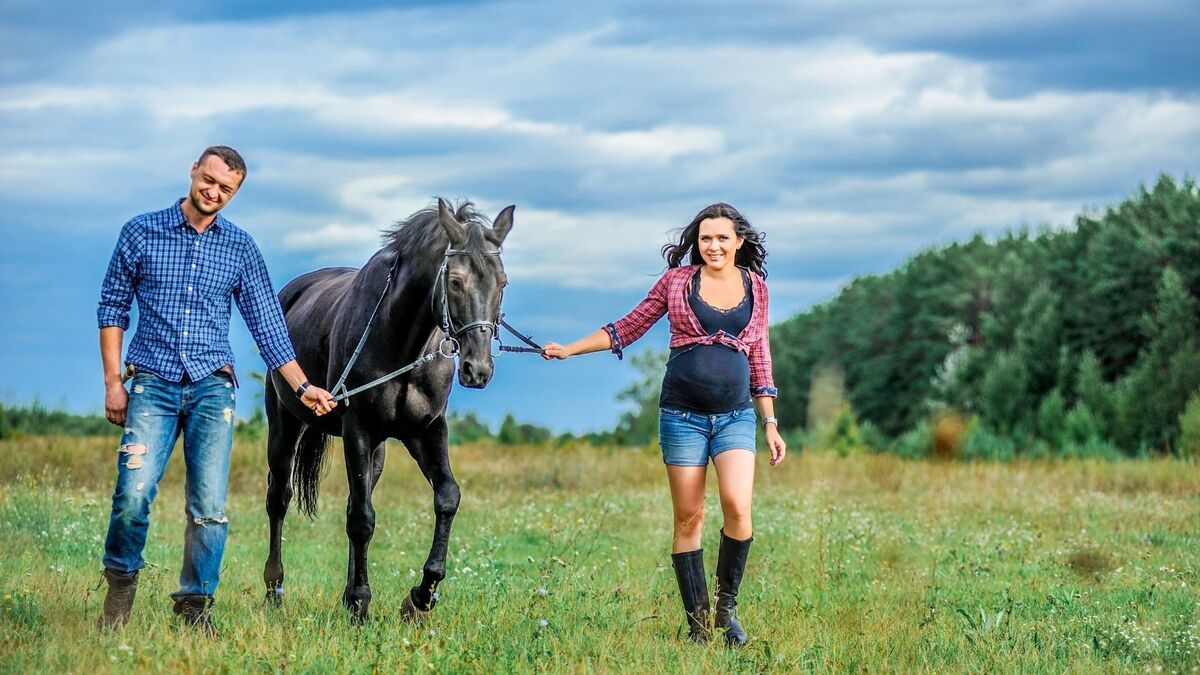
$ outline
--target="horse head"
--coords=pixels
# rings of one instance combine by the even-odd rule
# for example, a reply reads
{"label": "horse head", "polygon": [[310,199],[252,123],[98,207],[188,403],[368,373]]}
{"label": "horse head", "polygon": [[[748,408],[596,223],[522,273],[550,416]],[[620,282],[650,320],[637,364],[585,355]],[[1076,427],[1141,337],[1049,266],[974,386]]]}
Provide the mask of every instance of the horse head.
{"label": "horse head", "polygon": [[458,380],[461,385],[470,388],[483,388],[489,383],[494,371],[491,343],[498,329],[502,293],[507,280],[501,258],[502,244],[512,227],[515,204],[501,210],[490,228],[477,221],[460,222],[442,199],[438,199],[438,220],[450,240],[435,286],[435,310],[447,333],[443,346],[449,349],[457,349],[459,354]]}

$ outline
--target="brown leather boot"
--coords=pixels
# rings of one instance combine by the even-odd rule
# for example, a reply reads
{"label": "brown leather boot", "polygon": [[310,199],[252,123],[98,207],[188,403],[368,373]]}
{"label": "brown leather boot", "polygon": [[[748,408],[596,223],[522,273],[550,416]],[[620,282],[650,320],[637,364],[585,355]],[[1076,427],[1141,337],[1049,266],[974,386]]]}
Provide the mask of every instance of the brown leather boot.
{"label": "brown leather boot", "polygon": [[130,616],[136,593],[138,582],[138,571],[130,575],[125,575],[106,568],[101,574],[107,583],[107,590],[103,603],[102,614],[98,619],[98,625],[102,628],[110,629],[122,626],[127,622]]}
{"label": "brown leather boot", "polygon": [[211,637],[217,637],[217,632],[211,618],[211,609],[214,603],[214,597],[206,595],[184,595],[176,597],[173,612],[176,616],[180,616],[187,625],[198,629]]}

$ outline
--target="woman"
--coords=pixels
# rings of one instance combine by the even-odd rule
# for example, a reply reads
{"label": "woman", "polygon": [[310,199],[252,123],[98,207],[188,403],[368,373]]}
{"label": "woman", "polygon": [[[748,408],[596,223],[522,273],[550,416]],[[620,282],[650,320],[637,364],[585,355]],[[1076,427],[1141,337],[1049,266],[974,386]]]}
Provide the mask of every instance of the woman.
{"label": "woman", "polygon": [[736,618],[736,599],[752,539],[751,508],[756,428],[755,403],[763,421],[772,467],[785,459],[786,445],[780,435],[773,405],[777,390],[773,383],[767,324],[766,253],[759,234],[731,205],[720,203],[703,208],[682,232],[678,242],[662,248],[669,267],[644,299],[629,315],[569,345],[546,344],[543,357],[553,360],[608,349],[618,356],[666,313],[670,319],[670,352],[660,400],[660,439],[674,509],[674,534],[672,558],[692,640],[699,643],[708,642],[710,605],[700,543],[708,459],[715,465],[724,520],[716,572],[716,627],[725,631],[726,644],[737,648],[749,639]]}

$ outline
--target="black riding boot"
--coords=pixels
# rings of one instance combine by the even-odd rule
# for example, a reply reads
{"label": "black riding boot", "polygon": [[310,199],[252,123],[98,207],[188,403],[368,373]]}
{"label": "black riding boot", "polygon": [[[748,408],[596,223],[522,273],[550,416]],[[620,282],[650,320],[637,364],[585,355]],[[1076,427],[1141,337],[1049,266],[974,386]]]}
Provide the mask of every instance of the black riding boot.
{"label": "black riding boot", "polygon": [[214,597],[207,595],[183,595],[176,596],[173,611],[176,616],[181,616],[186,624],[200,630],[210,637],[215,637],[217,632],[211,618],[211,609],[214,603]]}
{"label": "black riding boot", "polygon": [[114,628],[122,626],[127,622],[130,616],[136,593],[138,582],[138,572],[128,575],[123,575],[107,568],[101,573],[108,586],[103,604],[102,613],[98,623],[101,628]]}
{"label": "black riding boot", "polygon": [[709,625],[710,605],[703,559],[703,549],[692,551],[672,554],[672,559],[688,624],[690,639],[696,643],[708,643],[710,630]]}
{"label": "black riding boot", "polygon": [[722,531],[716,574],[716,594],[715,625],[717,629],[725,628],[725,643],[731,647],[740,647],[748,643],[748,636],[740,624],[736,616],[737,596],[748,554],[753,538],[745,540],[736,540],[729,537]]}

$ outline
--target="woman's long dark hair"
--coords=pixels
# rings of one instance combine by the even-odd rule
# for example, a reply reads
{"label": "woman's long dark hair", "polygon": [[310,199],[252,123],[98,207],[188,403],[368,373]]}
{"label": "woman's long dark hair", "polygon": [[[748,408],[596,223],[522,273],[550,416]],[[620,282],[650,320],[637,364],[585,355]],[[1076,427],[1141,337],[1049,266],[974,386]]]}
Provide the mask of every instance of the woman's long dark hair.
{"label": "woman's long dark hair", "polygon": [[703,264],[703,258],[698,243],[698,234],[700,223],[708,218],[729,218],[734,224],[735,234],[744,240],[735,257],[735,264],[749,269],[765,279],[767,275],[765,264],[767,253],[763,243],[766,236],[756,230],[738,210],[726,203],[716,203],[703,208],[687,226],[682,229],[677,243],[668,243],[661,250],[669,268],[679,267],[686,256],[689,260],[689,264]]}

